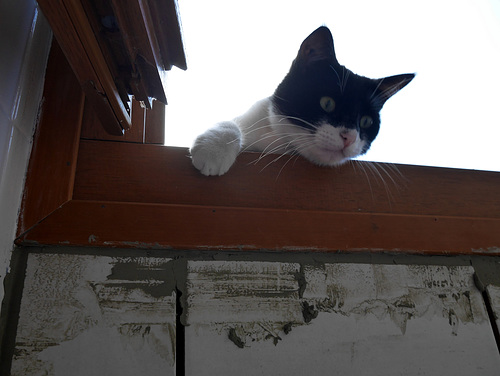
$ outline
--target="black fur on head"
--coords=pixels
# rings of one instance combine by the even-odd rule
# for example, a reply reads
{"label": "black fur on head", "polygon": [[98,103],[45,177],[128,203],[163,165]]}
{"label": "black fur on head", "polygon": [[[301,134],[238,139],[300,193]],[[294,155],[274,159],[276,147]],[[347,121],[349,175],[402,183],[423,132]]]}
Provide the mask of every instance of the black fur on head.
{"label": "black fur on head", "polygon": [[[317,29],[308,37],[303,42],[289,72],[276,90],[272,98],[275,113],[286,117],[297,126],[307,129],[312,133],[316,132],[318,124],[328,124],[336,128],[350,129],[358,131],[360,140],[364,141],[360,154],[366,153],[379,131],[380,125],[379,112],[387,100],[404,87],[414,78],[415,74],[405,74],[376,79],[372,79],[355,74],[338,63],[335,52],[333,39],[330,30],[324,26]],[[333,109],[329,108],[325,109],[323,98],[331,98]]]}

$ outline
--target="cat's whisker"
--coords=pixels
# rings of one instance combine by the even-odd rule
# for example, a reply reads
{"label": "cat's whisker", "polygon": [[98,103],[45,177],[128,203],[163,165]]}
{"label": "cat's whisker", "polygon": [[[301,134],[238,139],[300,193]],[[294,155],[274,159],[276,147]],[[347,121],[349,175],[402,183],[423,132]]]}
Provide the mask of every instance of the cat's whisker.
{"label": "cat's whisker", "polygon": [[288,165],[291,160],[295,160],[296,161],[300,156],[300,154],[295,150],[291,150],[291,152],[289,153],[285,153],[278,156],[267,164],[261,169],[261,172],[272,164],[278,161],[282,158],[287,156],[289,157],[287,161],[282,165],[276,177],[276,182],[286,166],[287,165]]}
{"label": "cat's whisker", "polygon": [[401,173],[397,167],[392,164],[383,163],[375,163],[391,181],[394,186],[395,190],[391,195],[394,200],[395,195],[401,199],[401,193],[402,189],[407,185],[408,179]]}
{"label": "cat's whisker", "polygon": [[310,140],[315,136],[311,134],[305,134],[297,136],[297,134],[287,134],[273,141],[269,146],[275,143],[283,140],[293,136],[293,137],[290,141],[277,144],[271,149],[267,148],[263,150],[260,156],[253,162],[256,164],[261,160],[269,155],[273,154],[280,153],[284,155],[300,155],[300,151],[304,149],[304,145],[308,146],[312,146],[314,142]]}
{"label": "cat's whisker", "polygon": [[[271,130],[261,137],[250,144],[245,146],[244,150],[248,150],[254,145],[260,141],[266,139],[272,138],[281,135],[275,130]],[[252,133],[264,129],[269,128],[273,129],[269,125],[265,125],[260,127],[251,129],[250,131],[245,131],[244,136],[246,137]],[[282,124],[279,125],[284,125],[301,130],[305,130],[302,126],[292,123],[288,123]],[[271,117],[266,117],[253,124],[252,127],[259,122],[263,120],[267,120]],[[296,135],[293,133],[289,133],[289,135]],[[306,122],[298,118],[295,119]],[[284,118],[279,121],[285,120],[287,118]],[[307,125],[314,126],[313,124],[309,124]],[[281,134],[285,135],[284,133]]]}
{"label": "cat's whisker", "polygon": [[[317,129],[318,127],[318,126],[307,121],[303,119],[296,117],[291,116],[288,116],[281,118],[278,122],[281,124],[282,121],[288,119],[295,120],[303,123],[307,125],[313,129]],[[303,128],[300,126],[292,123],[288,123],[285,125],[292,125]]]}
{"label": "cat's whisker", "polygon": [[251,148],[256,144],[262,141],[264,141],[270,138],[272,138],[276,136],[276,135],[271,132],[266,135],[245,146],[242,151],[253,151]]}
{"label": "cat's whisker", "polygon": [[331,65],[330,66],[330,67],[333,71],[337,77],[338,83],[338,85],[341,90],[342,93],[342,88],[341,81],[343,80],[341,80],[339,75],[335,68]]}
{"label": "cat's whisker", "polygon": [[370,191],[371,196],[373,201],[375,200],[373,190],[372,184],[369,176],[364,163],[362,162],[360,162],[359,165],[361,168],[363,172],[366,177]]}
{"label": "cat's whisker", "polygon": [[313,138],[304,138],[298,141],[300,141],[301,142],[296,145],[296,149],[299,151],[303,151],[308,149],[314,146],[316,146],[317,143],[315,139]]}
{"label": "cat's whisker", "polygon": [[284,98],[280,96],[276,95],[276,94],[275,92],[274,97],[284,102],[289,102],[291,101],[287,100]]}
{"label": "cat's whisker", "polygon": [[270,116],[267,117],[265,117],[257,121],[249,126],[248,129],[242,130],[243,136],[245,137],[250,135],[255,132],[257,132],[263,129],[269,128],[269,124],[265,123],[264,125],[258,127],[254,127],[261,122],[268,120],[272,117]]}
{"label": "cat's whisker", "polygon": [[[287,154],[288,151],[292,151],[294,150],[289,148],[294,140],[286,142],[280,142],[290,137],[290,136],[295,134],[283,133],[273,133],[265,137],[275,137],[280,136],[275,140],[268,144],[266,148],[262,150],[259,157],[255,160],[250,163],[256,164],[264,158],[271,154],[275,154],[280,151],[282,154]],[[271,147],[274,143],[275,145]]]}
{"label": "cat's whisker", "polygon": [[[269,148],[264,149],[258,161],[263,158],[271,154],[275,154],[277,152],[281,150],[285,150],[286,151],[282,154],[288,154],[296,152],[296,148],[290,148],[290,145],[295,142],[300,142],[304,138],[296,137],[288,142],[282,143],[277,145],[271,149],[267,150]],[[269,145],[268,146],[272,145],[273,143],[289,137],[289,135],[286,135],[274,141]]]}
{"label": "cat's whisker", "polygon": [[291,152],[290,157],[283,165],[279,171],[277,176],[276,177],[275,181],[277,181],[282,172],[287,164],[293,159],[295,159],[295,162],[300,156],[300,154],[296,153],[292,153]]}
{"label": "cat's whisker", "polygon": [[382,84],[385,78],[381,79],[380,81],[375,88],[370,97],[370,101],[374,102],[373,101],[374,97],[377,93],[379,88]]}
{"label": "cat's whisker", "polygon": [[390,167],[386,164],[376,163],[377,166],[384,172],[394,185],[396,187],[398,187],[398,184],[393,177],[389,172],[384,166]]}
{"label": "cat's whisker", "polygon": [[343,68],[342,80],[341,87],[341,93],[343,94],[347,85],[347,83],[350,73],[351,72],[344,67]]}
{"label": "cat's whisker", "polygon": [[[263,137],[263,139],[272,138],[276,138],[276,139],[270,142],[263,151],[266,151],[271,145],[276,144],[276,143],[288,138],[295,139],[301,139],[306,138],[311,135],[307,134],[302,135],[289,132],[282,132],[274,131],[272,132],[271,132],[267,135]],[[278,146],[279,149],[282,145],[289,144],[290,144],[291,141],[282,144]],[[273,147],[273,150],[276,150],[276,147]]]}
{"label": "cat's whisker", "polygon": [[[246,136],[256,131],[267,128],[268,126],[269,125],[265,124],[264,125],[257,128],[255,128],[249,131],[248,130],[242,131],[243,135]],[[258,124],[259,123],[270,119],[272,117],[268,116],[263,118],[262,118],[250,125],[249,128],[251,128]],[[229,144],[236,142],[240,142],[240,138],[238,137],[236,137],[236,138],[226,143]]]}
{"label": "cat's whisker", "polygon": [[279,155],[268,163],[260,170],[261,172],[272,164],[278,161],[282,158],[286,156],[290,156],[290,154],[281,154]]}
{"label": "cat's whisker", "polygon": [[392,171],[397,174],[402,181],[402,184],[405,185],[409,182],[408,178],[402,174],[402,173],[397,166],[393,163],[387,163],[386,166]]}
{"label": "cat's whisker", "polygon": [[393,183],[397,187],[396,183],[395,182],[390,175],[387,175],[387,171],[379,164],[375,162],[372,162],[366,165],[370,167],[370,169],[375,174],[373,175],[378,177],[383,185],[386,193],[389,205],[392,209],[392,201],[395,201],[394,198],[393,194],[387,182],[384,178],[384,177],[380,171],[381,170],[390,178]]}
{"label": "cat's whisker", "polygon": [[289,123],[291,124],[284,124],[293,127],[298,128],[298,130],[305,131],[301,133],[291,132],[293,131],[286,132],[282,130],[272,130],[268,132],[260,139],[267,139],[275,137],[281,138],[285,136],[298,137],[314,137],[314,134],[304,130],[304,128],[295,124]]}
{"label": "cat's whisker", "polygon": [[[290,142],[286,143],[282,143],[277,145],[272,148],[268,149],[270,148],[268,147],[272,145],[272,143],[261,152],[260,156],[257,161],[258,162],[269,155],[274,154],[282,154],[282,155],[286,154],[287,147],[290,145]],[[285,152],[279,153],[277,153],[281,150],[285,150]]]}
{"label": "cat's whisker", "polygon": [[[372,197],[372,200],[376,200],[375,199],[373,192],[373,188],[370,179],[368,175],[368,170],[374,178],[378,185],[382,184],[385,188],[387,194],[388,188],[386,183],[383,177],[378,170],[375,165],[371,162],[367,162],[362,165],[366,173],[367,179],[369,183],[370,188]],[[389,194],[388,196],[389,200],[390,200]]]}
{"label": "cat's whisker", "polygon": [[258,120],[249,126],[248,128],[251,129],[248,133],[268,127],[268,125],[267,123],[260,127],[256,128],[254,128],[255,126],[261,122],[268,120],[272,118],[271,116],[267,116]]}
{"label": "cat's whisker", "polygon": [[285,136],[289,134],[289,133],[278,132],[277,130],[273,130],[271,131],[257,139],[253,142],[245,146],[244,151],[248,150],[253,146],[259,142],[265,140],[276,137]]}
{"label": "cat's whisker", "polygon": [[[377,106],[382,106],[389,98],[395,94],[405,86],[411,81],[413,77],[411,78],[407,78],[397,82],[389,86],[383,90],[379,92],[379,88],[385,79],[381,79],[374,91],[370,97],[370,101]],[[378,92],[377,96],[375,94]]]}

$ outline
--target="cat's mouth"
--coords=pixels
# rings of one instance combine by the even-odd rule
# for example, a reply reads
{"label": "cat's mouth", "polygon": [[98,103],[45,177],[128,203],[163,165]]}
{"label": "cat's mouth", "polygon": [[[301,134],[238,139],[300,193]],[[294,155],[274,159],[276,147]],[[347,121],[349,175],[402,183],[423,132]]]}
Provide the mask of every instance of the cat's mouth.
{"label": "cat's mouth", "polygon": [[333,146],[318,146],[317,148],[323,152],[328,153],[339,153],[343,154],[343,151],[346,149],[340,149]]}

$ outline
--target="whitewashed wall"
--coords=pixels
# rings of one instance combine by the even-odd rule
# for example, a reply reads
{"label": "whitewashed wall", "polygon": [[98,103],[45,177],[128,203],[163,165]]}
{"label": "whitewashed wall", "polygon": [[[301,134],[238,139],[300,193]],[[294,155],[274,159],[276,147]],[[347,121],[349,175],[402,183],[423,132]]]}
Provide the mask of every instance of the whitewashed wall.
{"label": "whitewashed wall", "polygon": [[[500,357],[481,293],[474,284],[473,266],[399,265],[327,262],[277,261],[188,260],[181,258],[104,256],[34,253],[29,255],[12,370],[13,375],[188,375],[336,375],[499,375]],[[185,334],[176,330],[176,304],[181,304]],[[185,337],[185,348],[177,349],[175,335]],[[490,294],[498,294],[498,287],[488,286]]]}

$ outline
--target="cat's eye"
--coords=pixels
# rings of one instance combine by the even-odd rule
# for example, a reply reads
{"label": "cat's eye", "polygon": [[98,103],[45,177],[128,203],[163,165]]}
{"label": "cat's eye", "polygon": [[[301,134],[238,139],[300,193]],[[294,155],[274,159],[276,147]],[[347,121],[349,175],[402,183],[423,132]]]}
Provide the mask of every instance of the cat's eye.
{"label": "cat's eye", "polygon": [[366,115],[362,117],[360,121],[360,128],[361,128],[365,129],[370,127],[373,123],[373,118],[367,115]]}
{"label": "cat's eye", "polygon": [[320,104],[322,108],[325,112],[330,113],[334,111],[335,109],[335,102],[333,98],[326,96],[325,96],[320,99]]}

